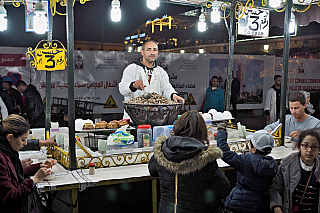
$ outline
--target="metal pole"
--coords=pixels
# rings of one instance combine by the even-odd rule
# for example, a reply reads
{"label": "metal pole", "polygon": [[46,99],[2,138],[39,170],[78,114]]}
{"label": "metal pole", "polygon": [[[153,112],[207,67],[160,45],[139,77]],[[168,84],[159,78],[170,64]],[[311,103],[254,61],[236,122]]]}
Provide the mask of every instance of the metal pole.
{"label": "metal pole", "polygon": [[75,110],[74,99],[74,23],[73,4],[73,0],[67,0],[66,8],[67,10],[66,24],[67,30],[67,46],[68,64],[67,68],[68,72],[68,116],[69,138],[69,166],[70,170],[76,170],[77,168],[76,162],[75,147],[75,113],[74,108]]}
{"label": "metal pole", "polygon": [[232,77],[233,65],[234,53],[235,33],[235,0],[233,0],[232,3],[230,10],[230,26],[228,31],[229,39],[229,45],[228,58],[227,77],[226,85],[225,100],[225,110],[231,111],[230,110],[230,106],[231,86]]}
{"label": "metal pole", "polygon": [[286,103],[286,95],[287,87],[288,69],[288,65],[290,46],[290,34],[289,27],[291,15],[292,1],[293,0],[287,0],[285,8],[284,27],[284,35],[283,56],[283,73],[281,85],[281,93],[280,114],[280,122],[283,124],[281,134],[281,146],[285,145],[284,144],[285,134],[285,123]]}
{"label": "metal pole", "polygon": [[[50,127],[51,109],[51,73],[50,71],[46,71],[46,112],[45,131],[46,133],[45,136],[47,140],[49,135],[50,138]],[[49,12],[49,31],[47,36],[47,40],[50,42],[52,42],[53,23],[53,16],[51,12]]]}
{"label": "metal pole", "polygon": [[101,49],[103,52],[104,48],[104,27],[103,29],[104,25],[104,11],[103,4],[103,0],[101,0]]}

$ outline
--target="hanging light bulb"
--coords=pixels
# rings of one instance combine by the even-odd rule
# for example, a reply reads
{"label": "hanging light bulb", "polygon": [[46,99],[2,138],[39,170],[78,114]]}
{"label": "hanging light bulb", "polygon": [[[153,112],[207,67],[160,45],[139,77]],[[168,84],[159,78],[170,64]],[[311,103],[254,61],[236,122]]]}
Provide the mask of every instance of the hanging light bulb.
{"label": "hanging light bulb", "polygon": [[147,7],[153,10],[154,10],[158,7],[160,6],[160,1],[158,0],[147,0]]}
{"label": "hanging light bulb", "polygon": [[34,29],[37,34],[44,34],[46,30],[47,26],[47,21],[46,12],[47,14],[46,8],[42,0],[38,0],[40,1],[35,5],[35,7],[34,11],[35,15],[33,19],[34,25]]}
{"label": "hanging light bulb", "polygon": [[296,29],[295,16],[293,12],[291,12],[291,17],[289,25],[289,30],[290,34],[295,33]]}
{"label": "hanging light bulb", "polygon": [[4,7],[4,3],[2,0],[0,3],[0,31],[8,30],[7,29],[7,20],[6,15],[7,17],[7,12],[5,8]]}
{"label": "hanging light bulb", "polygon": [[112,6],[111,13],[111,20],[114,22],[119,22],[121,19],[120,1],[118,0],[113,0],[111,3],[111,8]]}
{"label": "hanging light bulb", "polygon": [[202,32],[206,31],[206,26],[205,17],[203,13],[203,8],[201,11],[201,15],[199,17],[198,27],[198,31]]}
{"label": "hanging light bulb", "polygon": [[218,1],[214,1],[212,4],[211,20],[211,22],[215,23],[219,23],[220,21],[220,13],[219,9],[220,7],[220,3]]}
{"label": "hanging light bulb", "polygon": [[274,7],[275,8],[280,6],[281,4],[281,0],[269,0],[269,5],[270,7]]}
{"label": "hanging light bulb", "polygon": [[199,53],[202,54],[204,53],[204,48],[203,50],[202,45],[200,49],[199,48]]}

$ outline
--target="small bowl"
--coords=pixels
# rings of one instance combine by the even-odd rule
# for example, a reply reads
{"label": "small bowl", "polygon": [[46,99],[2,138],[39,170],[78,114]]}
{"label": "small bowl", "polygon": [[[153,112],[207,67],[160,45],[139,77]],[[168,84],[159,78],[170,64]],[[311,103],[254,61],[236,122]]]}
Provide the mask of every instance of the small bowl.
{"label": "small bowl", "polygon": [[285,136],[285,143],[290,143],[292,138],[293,137],[287,136]]}

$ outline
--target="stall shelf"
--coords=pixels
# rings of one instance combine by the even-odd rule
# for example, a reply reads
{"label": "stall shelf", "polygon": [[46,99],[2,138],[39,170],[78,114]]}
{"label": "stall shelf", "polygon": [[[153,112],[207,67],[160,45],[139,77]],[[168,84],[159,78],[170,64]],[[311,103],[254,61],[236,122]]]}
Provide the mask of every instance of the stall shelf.
{"label": "stall shelf", "polygon": [[[148,163],[153,155],[153,147],[141,148],[133,148],[113,150],[107,151],[107,153],[103,155],[97,155],[90,150],[85,147],[77,140],[76,141],[77,145],[79,146],[81,150],[82,156],[76,157],[77,168],[88,168],[90,163],[95,163],[97,168],[122,166]],[[66,168],[69,168],[69,153],[60,147],[54,146],[49,146],[47,150],[56,159]],[[233,137],[228,139],[228,143],[230,150],[236,152],[243,153],[247,151],[249,142],[245,139],[237,137]],[[228,131],[228,135],[237,134],[238,130],[229,126]],[[275,145],[278,146],[280,145],[281,138],[275,137]],[[210,146],[216,146],[216,142],[214,139],[210,144]],[[253,133],[253,130],[247,130],[247,135]],[[86,131],[90,132],[96,130],[85,130],[80,132]]]}

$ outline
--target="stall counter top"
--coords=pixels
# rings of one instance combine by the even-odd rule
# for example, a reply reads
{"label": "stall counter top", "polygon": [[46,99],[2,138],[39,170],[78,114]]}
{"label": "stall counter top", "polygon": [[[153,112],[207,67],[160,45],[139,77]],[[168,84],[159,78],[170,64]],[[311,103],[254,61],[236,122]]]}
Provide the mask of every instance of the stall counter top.
{"label": "stall counter top", "polygon": [[[56,173],[56,179],[52,181],[42,181],[37,184],[38,188],[46,191],[55,190],[61,190],[75,188],[85,189],[86,187],[90,187],[100,185],[107,185],[129,181],[138,181],[152,179],[154,178],[150,176],[148,169],[148,164],[139,164],[135,165],[121,166],[116,167],[98,168],[95,169],[95,175],[89,175],[89,169],[80,169],[72,171],[68,171],[64,169],[60,164],[59,169]],[[292,153],[297,151],[291,148],[279,147],[274,147],[270,155],[278,162]],[[221,159],[217,159],[218,166],[223,170],[232,169],[230,166]]]}

